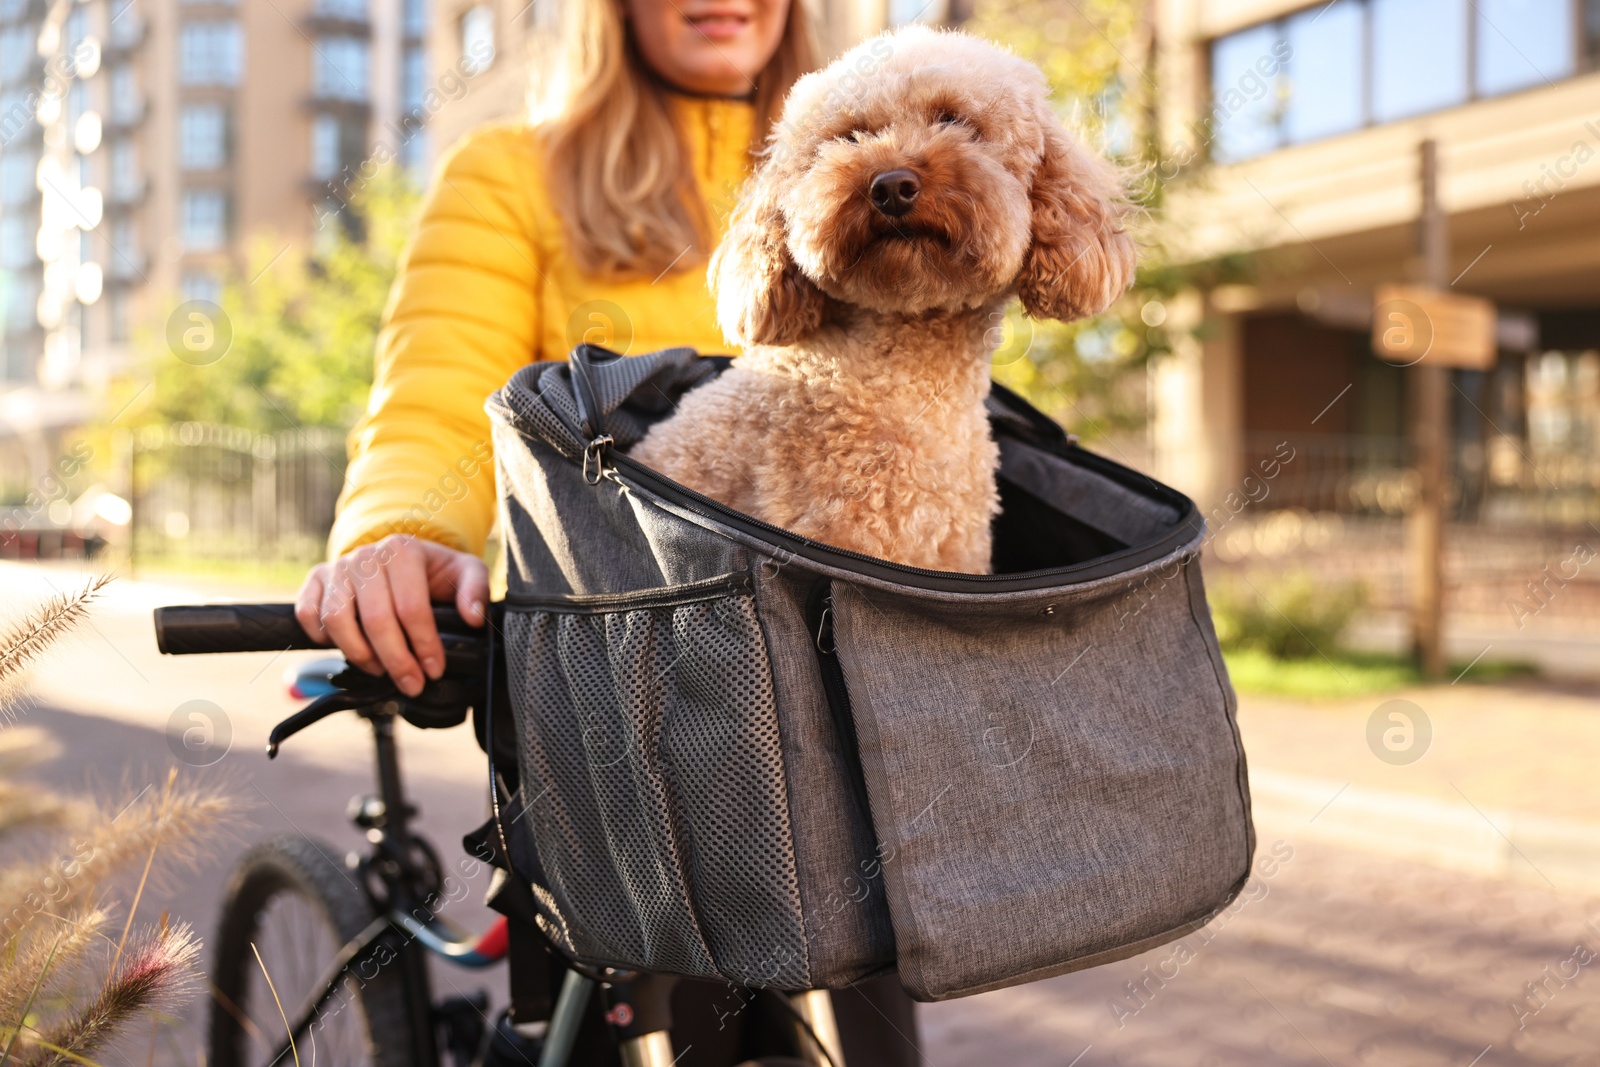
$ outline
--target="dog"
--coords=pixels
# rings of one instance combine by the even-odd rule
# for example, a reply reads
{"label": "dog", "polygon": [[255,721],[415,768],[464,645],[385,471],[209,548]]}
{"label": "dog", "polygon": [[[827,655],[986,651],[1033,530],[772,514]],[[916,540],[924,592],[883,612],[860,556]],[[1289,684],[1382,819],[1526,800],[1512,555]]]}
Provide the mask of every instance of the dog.
{"label": "dog", "polygon": [[797,83],[708,268],[720,327],[743,352],[726,372],[685,395],[672,415],[654,426],[629,454],[668,477],[747,514],[828,545],[918,568],[973,573],[990,571],[991,524],[998,511],[998,452],[985,415],[992,353],[1000,339],[1005,305],[1016,295],[1029,315],[1066,321],[1102,312],[1129,286],[1136,250],[1125,224],[1131,210],[1117,171],[1070,136],[1048,105],[1048,86],[1037,66],[970,34],[914,26],[871,39]]}

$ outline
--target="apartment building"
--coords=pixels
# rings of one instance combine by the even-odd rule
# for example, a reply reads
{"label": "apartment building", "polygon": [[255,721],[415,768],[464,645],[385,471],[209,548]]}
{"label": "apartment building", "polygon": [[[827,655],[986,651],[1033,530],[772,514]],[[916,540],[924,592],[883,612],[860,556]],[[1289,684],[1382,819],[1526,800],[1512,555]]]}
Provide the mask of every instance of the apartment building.
{"label": "apartment building", "polygon": [[225,277],[244,268],[252,244],[306,248],[330,219],[342,216],[343,201],[365,162],[393,158],[425,174],[433,141],[425,121],[430,92],[427,0],[8,0],[0,10],[0,456],[11,491],[60,452],[58,436],[94,418],[99,386],[129,367],[130,343],[138,323],[159,330],[165,315],[184,298],[218,299]]}
{"label": "apartment building", "polygon": [[1154,373],[1155,442],[1161,474],[1209,503],[1238,488],[1255,458],[1288,437],[1323,464],[1325,496],[1306,507],[1399,514],[1408,493],[1403,478],[1361,478],[1361,470],[1404,467],[1409,376],[1371,353],[1374,292],[1384,283],[1421,281],[1417,223],[1422,207],[1419,145],[1430,138],[1438,146],[1438,199],[1449,226],[1449,289],[1496,302],[1498,359],[1488,371],[1453,371],[1454,506],[1519,509],[1530,523],[1567,523],[1600,519],[1600,136],[1600,1],[1585,0],[1157,0],[1161,131],[1172,194],[1168,236],[1192,262],[1239,251],[1256,253],[1257,280],[1196,295],[1171,310],[1174,323],[1208,322],[1207,331]]}

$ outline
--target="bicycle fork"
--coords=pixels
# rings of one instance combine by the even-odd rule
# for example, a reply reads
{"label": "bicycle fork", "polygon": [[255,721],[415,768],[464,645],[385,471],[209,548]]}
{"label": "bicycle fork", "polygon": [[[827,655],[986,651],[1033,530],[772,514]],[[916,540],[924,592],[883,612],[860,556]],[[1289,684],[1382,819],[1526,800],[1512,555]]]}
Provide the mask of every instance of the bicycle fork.
{"label": "bicycle fork", "polygon": [[[670,996],[676,980],[667,976],[640,974],[624,982],[608,983],[606,1020],[621,1037],[620,1051],[623,1067],[673,1067],[677,1060],[670,1039]],[[830,994],[822,989],[786,994],[786,1000],[796,1021],[796,1036],[803,1061],[816,1067],[846,1067]],[[571,969],[565,977],[547,1029],[538,1067],[570,1067],[570,1057],[588,1002],[598,982]]]}

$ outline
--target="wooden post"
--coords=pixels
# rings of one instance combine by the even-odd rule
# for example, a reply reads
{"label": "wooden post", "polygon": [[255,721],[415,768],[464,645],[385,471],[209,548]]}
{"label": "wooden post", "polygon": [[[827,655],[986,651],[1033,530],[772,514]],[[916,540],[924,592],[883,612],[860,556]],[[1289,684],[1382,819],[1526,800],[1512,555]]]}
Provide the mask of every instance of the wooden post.
{"label": "wooden post", "polygon": [[[1411,368],[1411,416],[1413,453],[1419,488],[1407,520],[1413,584],[1413,649],[1419,668],[1428,679],[1441,679],[1447,671],[1443,643],[1443,543],[1450,444],[1449,399],[1450,369],[1424,357]],[[1449,225],[1438,198],[1438,157],[1436,141],[1429,139],[1421,142],[1421,207],[1419,239],[1424,284],[1441,291],[1449,288]]]}

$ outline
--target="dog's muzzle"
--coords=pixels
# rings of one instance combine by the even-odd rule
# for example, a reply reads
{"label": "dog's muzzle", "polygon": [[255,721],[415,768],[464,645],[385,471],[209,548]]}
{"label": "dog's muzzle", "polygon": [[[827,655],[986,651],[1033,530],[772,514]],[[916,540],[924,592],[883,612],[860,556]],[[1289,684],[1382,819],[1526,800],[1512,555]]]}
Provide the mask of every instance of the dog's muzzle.
{"label": "dog's muzzle", "polygon": [[874,175],[870,185],[869,197],[875,208],[884,215],[893,218],[899,218],[910,212],[921,190],[920,178],[909,169],[895,169]]}

